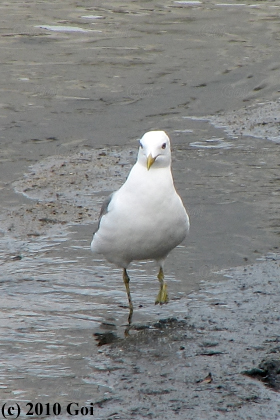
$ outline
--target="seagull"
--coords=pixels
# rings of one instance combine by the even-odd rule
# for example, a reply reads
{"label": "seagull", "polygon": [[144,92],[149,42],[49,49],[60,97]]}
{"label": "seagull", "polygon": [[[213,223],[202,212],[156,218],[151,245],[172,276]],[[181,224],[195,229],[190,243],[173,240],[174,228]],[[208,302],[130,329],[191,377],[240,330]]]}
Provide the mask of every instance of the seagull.
{"label": "seagull", "polygon": [[123,277],[129,304],[129,313],[128,322],[130,326],[133,313],[133,305],[129,285],[130,279],[127,272],[127,268],[132,261],[155,260],[159,269],[157,278],[160,284],[160,289],[154,304],[163,304],[168,303],[167,285],[164,280],[164,262],[169,252],[184,240],[189,230],[189,218],[181,199],[175,189],[171,169],[171,152],[169,136],[163,131],[148,131],[141,139],[136,163],[132,168],[124,184],[104,201],[100,213],[97,230],[94,234],[91,244],[91,249],[94,254],[101,254],[108,261],[123,269]]}

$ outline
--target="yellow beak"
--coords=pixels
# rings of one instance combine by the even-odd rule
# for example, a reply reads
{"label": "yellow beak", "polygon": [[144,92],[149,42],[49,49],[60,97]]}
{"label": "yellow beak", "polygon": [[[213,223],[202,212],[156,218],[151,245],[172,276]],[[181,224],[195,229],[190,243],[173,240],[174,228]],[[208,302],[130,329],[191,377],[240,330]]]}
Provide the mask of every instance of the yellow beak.
{"label": "yellow beak", "polygon": [[152,155],[150,154],[147,159],[147,169],[149,170],[151,166],[152,166],[156,159],[157,158],[152,157]]}

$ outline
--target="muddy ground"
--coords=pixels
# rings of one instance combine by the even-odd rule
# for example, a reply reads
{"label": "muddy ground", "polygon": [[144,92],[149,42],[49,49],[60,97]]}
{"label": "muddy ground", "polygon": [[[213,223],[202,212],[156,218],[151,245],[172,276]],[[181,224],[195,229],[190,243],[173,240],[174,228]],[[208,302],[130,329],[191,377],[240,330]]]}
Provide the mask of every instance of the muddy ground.
{"label": "muddy ground", "polygon": [[[56,416],[54,410],[32,418],[72,418],[66,408],[72,402],[90,408],[78,412],[76,418],[115,419],[229,419],[280,420],[279,379],[279,233],[279,196],[280,90],[279,29],[280,7],[277,1],[195,2],[167,1],[118,2],[67,2],[4,2],[0,7],[1,26],[0,180],[1,309],[0,314],[0,403],[20,404],[22,418],[26,416],[28,403],[61,404],[61,413]],[[119,270],[100,259],[93,260],[89,247],[102,199],[122,184],[135,160],[138,140],[149,129],[165,129],[172,139],[174,181],[190,215],[191,231],[188,239],[169,256],[166,266],[170,303],[162,307],[153,305],[158,286],[153,265],[149,263],[134,264],[130,269],[132,295],[135,305],[133,325],[126,337],[127,301]]]}

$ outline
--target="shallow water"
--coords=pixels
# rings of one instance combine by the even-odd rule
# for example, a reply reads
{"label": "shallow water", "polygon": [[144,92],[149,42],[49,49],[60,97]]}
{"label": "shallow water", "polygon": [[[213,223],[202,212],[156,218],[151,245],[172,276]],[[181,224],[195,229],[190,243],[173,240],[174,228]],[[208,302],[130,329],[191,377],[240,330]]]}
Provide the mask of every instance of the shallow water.
{"label": "shallow water", "polygon": [[[148,129],[165,129],[173,141],[173,173],[177,189],[188,209],[191,221],[190,237],[169,256],[165,269],[171,302],[162,308],[153,304],[158,290],[156,271],[150,262],[131,266],[131,290],[135,306],[135,325],[145,325],[170,316],[183,318],[187,313],[188,293],[198,288],[201,281],[220,280],[219,270],[250,262],[279,247],[279,144],[268,139],[279,135],[278,120],[260,126],[255,138],[250,130],[233,131],[232,110],[237,109],[234,123],[245,125],[244,116],[252,115],[249,106],[264,101],[250,121],[255,136],[258,126],[273,115],[279,95],[279,13],[274,2],[249,2],[239,7],[212,2],[167,2],[160,6],[153,2],[123,4],[122,2],[77,5],[71,2],[43,2],[35,6],[24,2],[1,5],[1,399],[66,402],[72,399],[97,401],[110,393],[110,379],[101,374],[104,360],[96,344],[95,332],[111,331],[118,336],[123,335],[127,318],[125,286],[122,285],[121,271],[101,260],[93,260],[89,246],[102,198],[122,184],[136,157],[137,139]],[[271,129],[266,137],[263,127]],[[75,28],[82,28],[85,32],[77,32]]]}

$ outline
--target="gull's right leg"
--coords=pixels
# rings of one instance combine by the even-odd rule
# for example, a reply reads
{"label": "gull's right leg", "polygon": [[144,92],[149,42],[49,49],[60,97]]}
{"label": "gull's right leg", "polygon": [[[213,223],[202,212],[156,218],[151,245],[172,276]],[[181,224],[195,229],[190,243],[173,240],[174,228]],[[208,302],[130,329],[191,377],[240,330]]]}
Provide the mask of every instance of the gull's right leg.
{"label": "gull's right leg", "polygon": [[131,322],[133,313],[133,308],[132,299],[131,297],[129,284],[130,280],[129,276],[128,276],[126,268],[124,268],[123,271],[123,279],[126,289],[129,305],[129,310],[128,323],[130,326]]}

